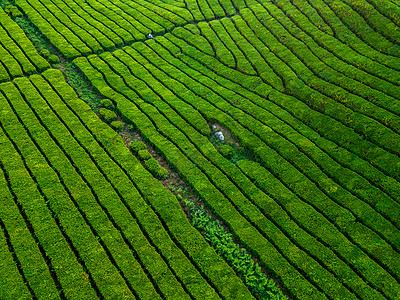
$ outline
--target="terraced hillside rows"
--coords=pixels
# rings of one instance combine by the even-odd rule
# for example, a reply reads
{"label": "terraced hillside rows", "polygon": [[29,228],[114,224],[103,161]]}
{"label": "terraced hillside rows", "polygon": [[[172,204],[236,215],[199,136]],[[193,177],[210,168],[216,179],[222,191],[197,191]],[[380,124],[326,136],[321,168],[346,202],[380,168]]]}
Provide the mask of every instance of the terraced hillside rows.
{"label": "terraced hillside rows", "polygon": [[23,31],[4,11],[0,6],[0,82],[4,82],[16,77],[43,71],[51,66],[43,57],[38,54],[34,46],[25,35]]}
{"label": "terraced hillside rows", "polygon": [[[111,100],[122,120],[137,132],[195,192],[199,203],[232,234],[236,243],[248,251],[267,274],[277,282],[291,299],[400,299],[400,6],[396,1],[384,0],[185,0],[181,1],[165,0],[15,0],[15,4],[65,60],[73,65],[101,97]],[[15,79],[0,85],[0,168],[0,187],[4,196],[0,213],[0,238],[5,270],[0,279],[9,289],[0,289],[0,298],[41,298],[90,299],[94,298],[181,299],[273,299],[282,297],[280,293],[261,293],[248,283],[253,271],[243,274],[231,254],[224,256],[202,229],[197,230],[190,224],[198,225],[186,206],[157,181],[130,152],[121,138],[79,99],[58,70],[17,78],[47,69],[47,62],[40,68],[12,73],[11,57],[23,66],[18,49],[4,44],[11,58],[0,53],[0,61],[8,72],[4,80]],[[0,23],[14,24],[10,17],[0,18]],[[148,159],[152,155],[146,150],[139,157]],[[16,43],[9,30],[4,24],[5,32]],[[33,62],[20,42],[21,51]],[[223,240],[217,233],[213,238]]]}
{"label": "terraced hillside rows", "polygon": [[14,260],[18,265],[7,264],[4,268],[1,276],[2,286],[10,285],[8,289],[1,288],[1,299],[15,299],[25,296],[44,298],[92,299],[97,298],[184,299],[197,298],[206,299],[219,298],[252,297],[237,276],[189,224],[175,197],[153,178],[132,155],[115,132],[99,120],[64,81],[59,70],[48,70],[42,76],[33,75],[29,78],[18,78],[12,83],[0,84],[1,96],[1,196],[2,253],[6,254],[7,248],[12,248],[12,257],[7,257],[8,261]]}

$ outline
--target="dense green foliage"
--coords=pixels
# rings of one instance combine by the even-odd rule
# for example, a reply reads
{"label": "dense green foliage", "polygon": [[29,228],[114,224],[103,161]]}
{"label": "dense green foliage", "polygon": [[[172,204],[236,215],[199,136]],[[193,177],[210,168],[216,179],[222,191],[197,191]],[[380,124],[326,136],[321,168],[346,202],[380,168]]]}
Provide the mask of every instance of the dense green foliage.
{"label": "dense green foliage", "polygon": [[116,113],[112,111],[105,108],[101,108],[99,111],[99,112],[101,116],[107,123],[111,123],[111,122],[116,120],[117,118],[117,117]]}
{"label": "dense green foliage", "polygon": [[138,157],[142,160],[147,160],[151,158],[152,156],[147,149],[142,149],[137,152]]}
{"label": "dense green foliage", "polygon": [[115,107],[111,100],[109,99],[102,99],[100,102],[101,106],[110,110],[114,110],[115,108]]}
{"label": "dense green foliage", "polygon": [[[194,189],[216,215],[228,224],[235,235],[272,275],[280,280],[294,298],[305,299],[341,298],[339,299],[398,297],[400,290],[398,283],[400,269],[399,192],[399,94],[397,88],[399,74],[394,66],[376,60],[387,51],[390,60],[399,62],[395,56],[396,46],[385,41],[386,51],[374,51],[375,44],[363,39],[346,27],[325,23],[330,30],[345,30],[352,39],[342,41],[318,29],[314,22],[326,22],[306,1],[281,1],[277,3],[252,3],[231,18],[198,23],[198,27],[184,26],[162,36],[108,53],[86,58],[77,58],[74,62],[103,96],[112,99],[124,119],[130,120],[139,131]],[[227,161],[208,139],[210,129],[204,120],[210,123],[216,121],[226,127],[262,169],[232,157]],[[262,170],[269,172],[285,189],[272,196],[273,185],[261,186],[256,180],[264,174]],[[297,197],[302,205],[279,200],[290,192]],[[293,5],[305,6],[307,13]],[[363,52],[367,44],[370,50]],[[242,167],[250,165],[250,171]],[[252,166],[257,172],[250,172]]]}
{"label": "dense green foliage", "polygon": [[120,121],[112,121],[110,124],[111,127],[116,130],[120,130],[123,126],[123,123]]}
{"label": "dense green foliage", "polygon": [[147,150],[147,148],[146,144],[140,141],[133,141],[133,142],[129,144],[129,146],[135,154],[139,154],[137,153],[141,150]]}
{"label": "dense green foliage", "polygon": [[272,280],[267,277],[261,270],[260,266],[255,264],[251,256],[245,249],[241,248],[234,242],[232,237],[219,222],[214,220],[205,210],[204,207],[199,207],[193,202],[187,199],[183,199],[183,200],[188,208],[193,225],[198,229],[204,232],[205,238],[216,248],[218,253],[226,259],[234,269],[237,272],[241,275],[254,294],[258,296],[261,299],[287,299]]}
{"label": "dense green foliage", "polygon": [[42,71],[50,67],[49,63],[37,53],[36,49],[26,36],[21,28],[13,21],[9,15],[16,17],[21,16],[16,12],[20,12],[17,8],[8,4],[3,11],[0,5],[0,83],[20,76],[27,75]]}
{"label": "dense green foliage", "polygon": [[232,146],[228,145],[223,145],[220,147],[220,151],[223,156],[229,159],[233,156],[235,152]]}
{"label": "dense green foliage", "polygon": [[[395,0],[135,0],[131,1],[89,0],[0,0],[0,196],[0,299],[69,299],[283,299],[283,292],[293,299],[400,299],[400,6]],[[172,179],[167,169],[177,172],[204,205],[182,204],[165,188]]]}
{"label": "dense green foliage", "polygon": [[[2,145],[0,149],[1,167],[0,188],[5,196],[1,202],[0,216],[2,229],[0,237],[1,246],[13,247],[13,252],[3,252],[7,268],[1,270],[0,282],[12,281],[13,289],[0,287],[1,299],[23,297],[83,299],[107,298],[178,299],[219,299],[219,295],[232,300],[238,295],[250,300],[251,294],[232,270],[213,250],[187,220],[176,198],[145,170],[125,146],[121,138],[98,118],[63,79],[60,71],[50,70],[40,75],[15,79],[14,83],[0,84],[0,137]],[[19,230],[25,237],[21,241],[13,234]],[[18,272],[10,260],[17,261]],[[205,253],[208,259],[204,262]]]}

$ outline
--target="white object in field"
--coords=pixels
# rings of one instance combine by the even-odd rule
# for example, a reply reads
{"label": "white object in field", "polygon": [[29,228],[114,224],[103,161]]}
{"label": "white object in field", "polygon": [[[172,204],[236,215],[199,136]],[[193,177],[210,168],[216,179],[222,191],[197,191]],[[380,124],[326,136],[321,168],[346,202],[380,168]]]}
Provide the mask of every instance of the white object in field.
{"label": "white object in field", "polygon": [[148,38],[153,39],[154,39],[153,35],[150,33],[149,32]]}
{"label": "white object in field", "polygon": [[222,141],[224,141],[224,136],[222,132],[217,132],[216,131],[215,136]]}
{"label": "white object in field", "polygon": [[217,126],[216,125],[212,125],[212,129],[215,130],[217,129]]}

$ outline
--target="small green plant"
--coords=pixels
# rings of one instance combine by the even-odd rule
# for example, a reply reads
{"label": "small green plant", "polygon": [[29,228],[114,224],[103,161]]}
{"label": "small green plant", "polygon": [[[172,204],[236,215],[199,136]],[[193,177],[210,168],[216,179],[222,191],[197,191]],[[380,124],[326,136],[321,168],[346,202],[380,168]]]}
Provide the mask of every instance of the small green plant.
{"label": "small green plant", "polygon": [[152,156],[147,149],[143,149],[138,151],[138,155],[139,159],[143,160],[147,160],[151,158],[152,158]]}
{"label": "small green plant", "polygon": [[158,170],[160,167],[160,166],[157,160],[153,157],[145,161],[145,165],[148,170],[154,175]]}
{"label": "small green plant", "polygon": [[122,128],[123,127],[123,123],[120,121],[112,121],[110,125],[113,129],[118,130]]}
{"label": "small green plant", "polygon": [[146,149],[147,151],[147,145],[140,141],[133,141],[133,142],[129,144],[129,146],[134,153],[137,154],[138,154],[138,151]]}
{"label": "small green plant", "polygon": [[169,174],[167,170],[166,169],[161,167],[158,162],[154,157],[151,158],[145,161],[145,165],[148,170],[157,178],[161,180],[166,178]]}
{"label": "small green plant", "polygon": [[156,171],[156,172],[155,176],[159,179],[162,180],[168,177],[169,173],[165,168],[161,167]]}
{"label": "small green plant", "polygon": [[21,11],[16,6],[9,4],[10,5],[6,5],[4,10],[6,13],[14,18],[19,17],[23,16],[22,15]]}
{"label": "small green plant", "polygon": [[56,64],[60,62],[60,60],[58,56],[56,55],[50,55],[48,58],[49,62],[52,64]]}
{"label": "small green plant", "polygon": [[233,156],[235,152],[232,146],[228,145],[225,144],[220,147],[220,152],[225,158],[229,159]]}
{"label": "small green plant", "polygon": [[109,123],[117,119],[117,117],[116,113],[110,110],[103,108],[101,108],[99,112],[103,119],[108,123]]}
{"label": "small green plant", "polygon": [[110,99],[102,99],[100,102],[103,107],[110,110],[114,110],[115,108],[114,104],[113,103]]}
{"label": "small green plant", "polygon": [[45,49],[43,49],[40,51],[40,55],[45,58],[46,58],[46,59],[50,57],[50,55],[51,55],[49,50]]}

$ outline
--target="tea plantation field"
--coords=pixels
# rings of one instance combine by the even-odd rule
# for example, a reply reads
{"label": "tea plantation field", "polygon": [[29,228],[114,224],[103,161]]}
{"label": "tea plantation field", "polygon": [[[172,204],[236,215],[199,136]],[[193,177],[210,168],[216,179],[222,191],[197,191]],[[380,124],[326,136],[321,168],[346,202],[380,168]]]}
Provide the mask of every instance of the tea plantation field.
{"label": "tea plantation field", "polygon": [[400,299],[400,3],[392,0],[0,0],[0,299],[321,299]]}

